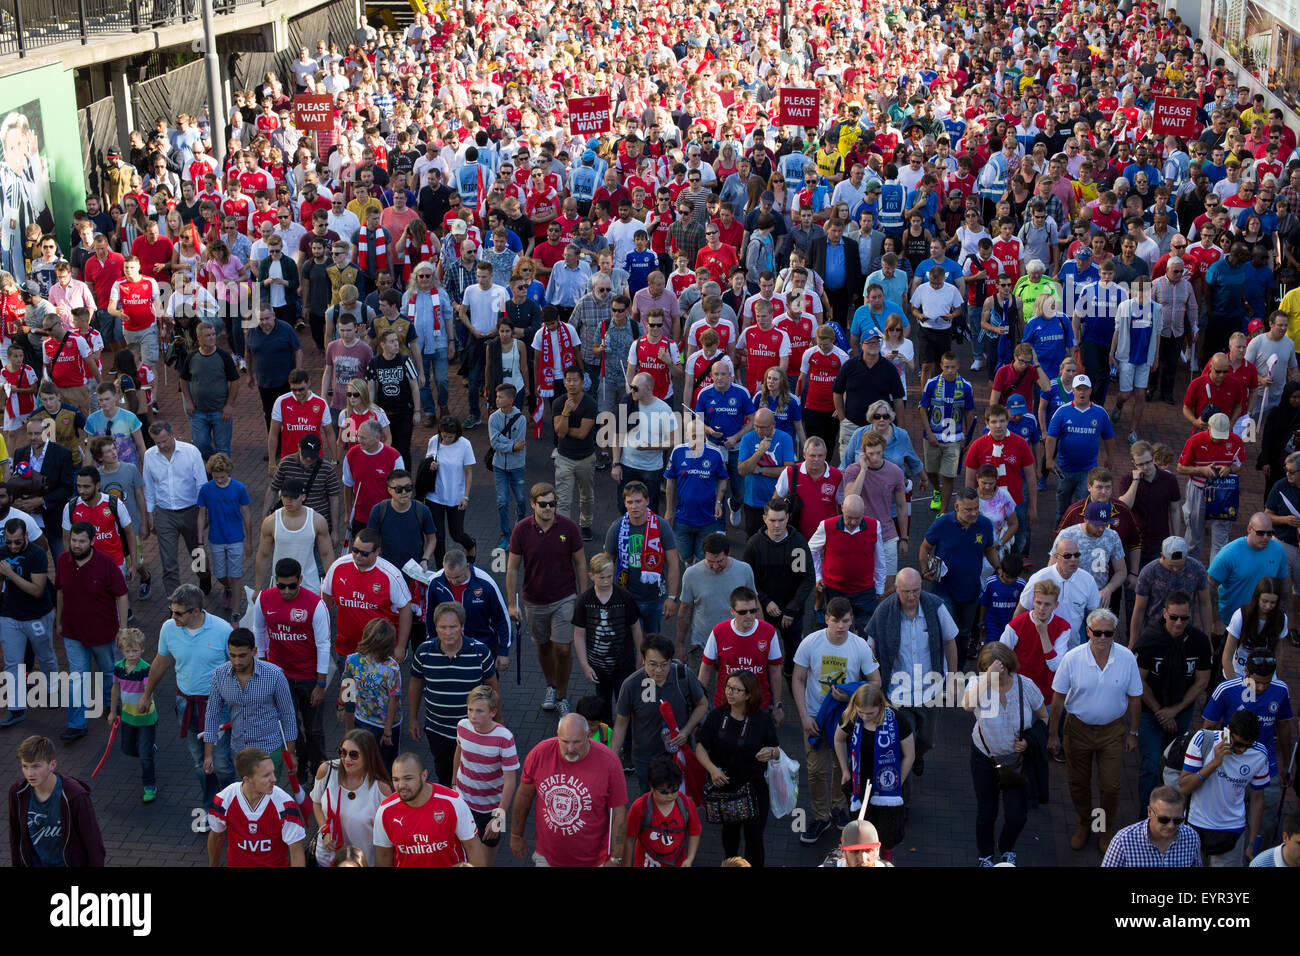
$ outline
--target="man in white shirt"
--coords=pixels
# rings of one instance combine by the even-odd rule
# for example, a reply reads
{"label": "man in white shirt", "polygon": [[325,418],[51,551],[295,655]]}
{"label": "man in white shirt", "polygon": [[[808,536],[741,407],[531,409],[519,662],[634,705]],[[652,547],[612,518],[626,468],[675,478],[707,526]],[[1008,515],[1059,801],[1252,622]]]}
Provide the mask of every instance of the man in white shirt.
{"label": "man in white shirt", "polygon": [[[1069,792],[1077,815],[1077,827],[1069,842],[1073,850],[1084,849],[1094,828],[1098,830],[1100,851],[1104,855],[1116,830],[1124,754],[1137,749],[1143,685],[1136,658],[1128,648],[1114,641],[1119,619],[1109,609],[1099,608],[1089,613],[1085,622],[1089,641],[1067,652],[1061,660],[1052,683],[1054,694],[1049,719],[1049,750],[1055,757],[1064,751]],[[1098,764],[1098,799],[1092,797],[1093,758]],[[1267,757],[1263,767],[1267,783]]]}
{"label": "man in white shirt", "polygon": [[1069,622],[1075,634],[1071,639],[1071,646],[1076,646],[1083,640],[1081,633],[1086,613],[1101,605],[1099,590],[1095,580],[1090,573],[1080,573],[1080,550],[1069,537],[1061,536],[1055,540],[1048,565],[1030,576],[1020,598],[1020,607],[1026,611],[1032,610],[1034,585],[1043,580],[1050,580],[1057,585],[1061,593],[1056,613]]}
{"label": "man in white shirt", "polygon": [[155,442],[146,452],[142,469],[147,513],[144,517],[145,534],[154,531],[158,537],[158,549],[163,569],[163,592],[170,595],[180,583],[176,548],[178,536],[184,539],[187,555],[194,553],[199,545],[197,522],[198,511],[197,504],[199,490],[208,479],[201,454],[195,445],[176,440],[170,422],[158,421],[151,425],[149,431]]}
{"label": "man in white shirt", "polygon": [[341,189],[331,196],[331,207],[328,213],[328,229],[333,231],[341,238],[351,243],[360,229],[361,224],[356,214],[346,208],[343,190]]}
{"label": "man in white shirt", "polygon": [[631,392],[632,401],[628,407],[628,422],[623,440],[614,442],[611,475],[619,484],[619,498],[621,502],[623,488],[628,482],[639,481],[645,484],[650,494],[649,509],[660,515],[660,490],[663,482],[664,452],[672,450],[677,443],[676,418],[667,403],[654,396],[654,379],[649,373],[641,372],[633,376]]}
{"label": "man in white shirt", "polygon": [[1185,797],[1195,794],[1187,820],[1200,833],[1203,857],[1211,867],[1238,867],[1252,860],[1256,851],[1255,840],[1261,829],[1266,790],[1270,781],[1268,752],[1258,740],[1260,723],[1257,713],[1243,708],[1232,715],[1225,729],[1198,731],[1188,744],[1178,785]]}

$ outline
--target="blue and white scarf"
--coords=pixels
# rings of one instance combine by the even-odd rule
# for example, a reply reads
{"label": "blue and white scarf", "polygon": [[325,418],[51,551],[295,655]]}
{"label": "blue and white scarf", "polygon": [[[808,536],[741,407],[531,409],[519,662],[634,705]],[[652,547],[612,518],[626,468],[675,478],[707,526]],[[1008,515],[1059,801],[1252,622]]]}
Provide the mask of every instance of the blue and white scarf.
{"label": "blue and white scarf", "polygon": [[[880,806],[903,806],[901,792],[902,778],[901,743],[896,715],[891,708],[886,707],[881,723],[875,731],[873,740],[874,766],[870,804]],[[853,794],[850,809],[856,812],[861,806],[862,783],[861,778],[863,740],[865,729],[861,719],[855,719],[850,742],[850,754]]]}

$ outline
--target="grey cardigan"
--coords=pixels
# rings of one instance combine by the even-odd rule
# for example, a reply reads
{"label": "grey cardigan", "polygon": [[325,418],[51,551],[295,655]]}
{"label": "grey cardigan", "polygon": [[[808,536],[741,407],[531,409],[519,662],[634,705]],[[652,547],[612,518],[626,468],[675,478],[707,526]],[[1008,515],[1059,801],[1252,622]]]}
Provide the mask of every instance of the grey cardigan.
{"label": "grey cardigan", "polygon": [[[867,626],[867,636],[873,640],[876,654],[881,670],[885,692],[889,693],[892,676],[897,670],[901,638],[902,609],[898,596],[895,592],[878,604]],[[924,615],[930,650],[930,662],[926,670],[941,673],[945,670],[942,629],[939,618],[939,609],[942,605],[942,599],[924,590],[920,595],[920,612]]]}

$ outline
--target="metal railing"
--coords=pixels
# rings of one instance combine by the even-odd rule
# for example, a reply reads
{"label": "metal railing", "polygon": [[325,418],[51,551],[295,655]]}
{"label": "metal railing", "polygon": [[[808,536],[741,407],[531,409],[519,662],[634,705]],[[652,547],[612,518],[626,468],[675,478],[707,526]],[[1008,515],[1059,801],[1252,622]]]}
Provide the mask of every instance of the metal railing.
{"label": "metal railing", "polygon": [[[198,21],[201,17],[201,0],[0,0],[0,56],[17,53],[20,57],[35,49],[79,40],[83,45],[116,34],[137,33],[162,27]],[[214,11],[219,16],[248,4],[265,4],[267,0],[214,0]]]}

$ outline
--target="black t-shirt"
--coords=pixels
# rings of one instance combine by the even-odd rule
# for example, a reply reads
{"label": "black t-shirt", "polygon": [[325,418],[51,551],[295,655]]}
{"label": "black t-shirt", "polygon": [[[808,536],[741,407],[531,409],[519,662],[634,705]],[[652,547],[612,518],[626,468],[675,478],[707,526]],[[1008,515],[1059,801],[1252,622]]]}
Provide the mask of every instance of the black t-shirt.
{"label": "black t-shirt", "polygon": [[[584,394],[576,409],[570,414],[568,424],[571,433],[558,439],[557,446],[559,454],[572,461],[579,461],[595,454],[597,429],[594,425],[586,437],[581,439],[574,437],[573,430],[579,429],[584,418],[596,419],[598,412],[597,404],[591,397]],[[557,416],[562,414],[567,398],[567,394],[561,393],[552,401],[552,415]]]}
{"label": "black t-shirt", "polygon": [[[14,620],[29,621],[39,619],[54,609],[48,587],[37,597],[32,597],[10,580],[4,579],[0,590],[0,616]],[[27,548],[19,554],[14,554],[6,547],[0,554],[0,561],[10,564],[18,575],[28,582],[37,574],[48,574],[48,563],[45,551],[29,542]]]}
{"label": "black t-shirt", "polygon": [[871,404],[878,400],[891,401],[904,398],[905,393],[899,373],[892,363],[882,358],[877,360],[874,366],[868,367],[859,355],[851,358],[841,367],[833,384],[833,392],[844,396],[846,419],[858,425],[867,424],[867,412]]}
{"label": "black t-shirt", "polygon": [[624,588],[614,585],[608,602],[602,603],[593,588],[589,588],[575,603],[572,624],[584,628],[588,663],[601,675],[630,672],[635,664],[632,630],[640,615],[639,607]]}
{"label": "black t-shirt", "polygon": [[1163,707],[1179,703],[1199,670],[1209,670],[1212,666],[1212,652],[1210,640],[1205,633],[1189,625],[1181,639],[1171,638],[1166,631],[1162,617],[1149,625],[1141,634],[1134,649],[1139,669],[1149,671],[1147,680],[1158,703]]}
{"label": "black t-shirt", "polygon": [[713,709],[706,717],[697,733],[697,740],[704,748],[712,762],[727,774],[730,783],[719,789],[730,792],[753,780],[762,780],[767,764],[756,759],[757,750],[779,745],[776,727],[767,711],[759,710],[747,720],[741,721],[731,717],[729,707],[723,705]]}
{"label": "black t-shirt", "polygon": [[367,367],[366,380],[377,382],[376,397],[377,404],[389,415],[413,412],[414,404],[411,382],[418,381],[418,376],[410,357],[399,354],[390,360],[380,355],[374,356]]}

